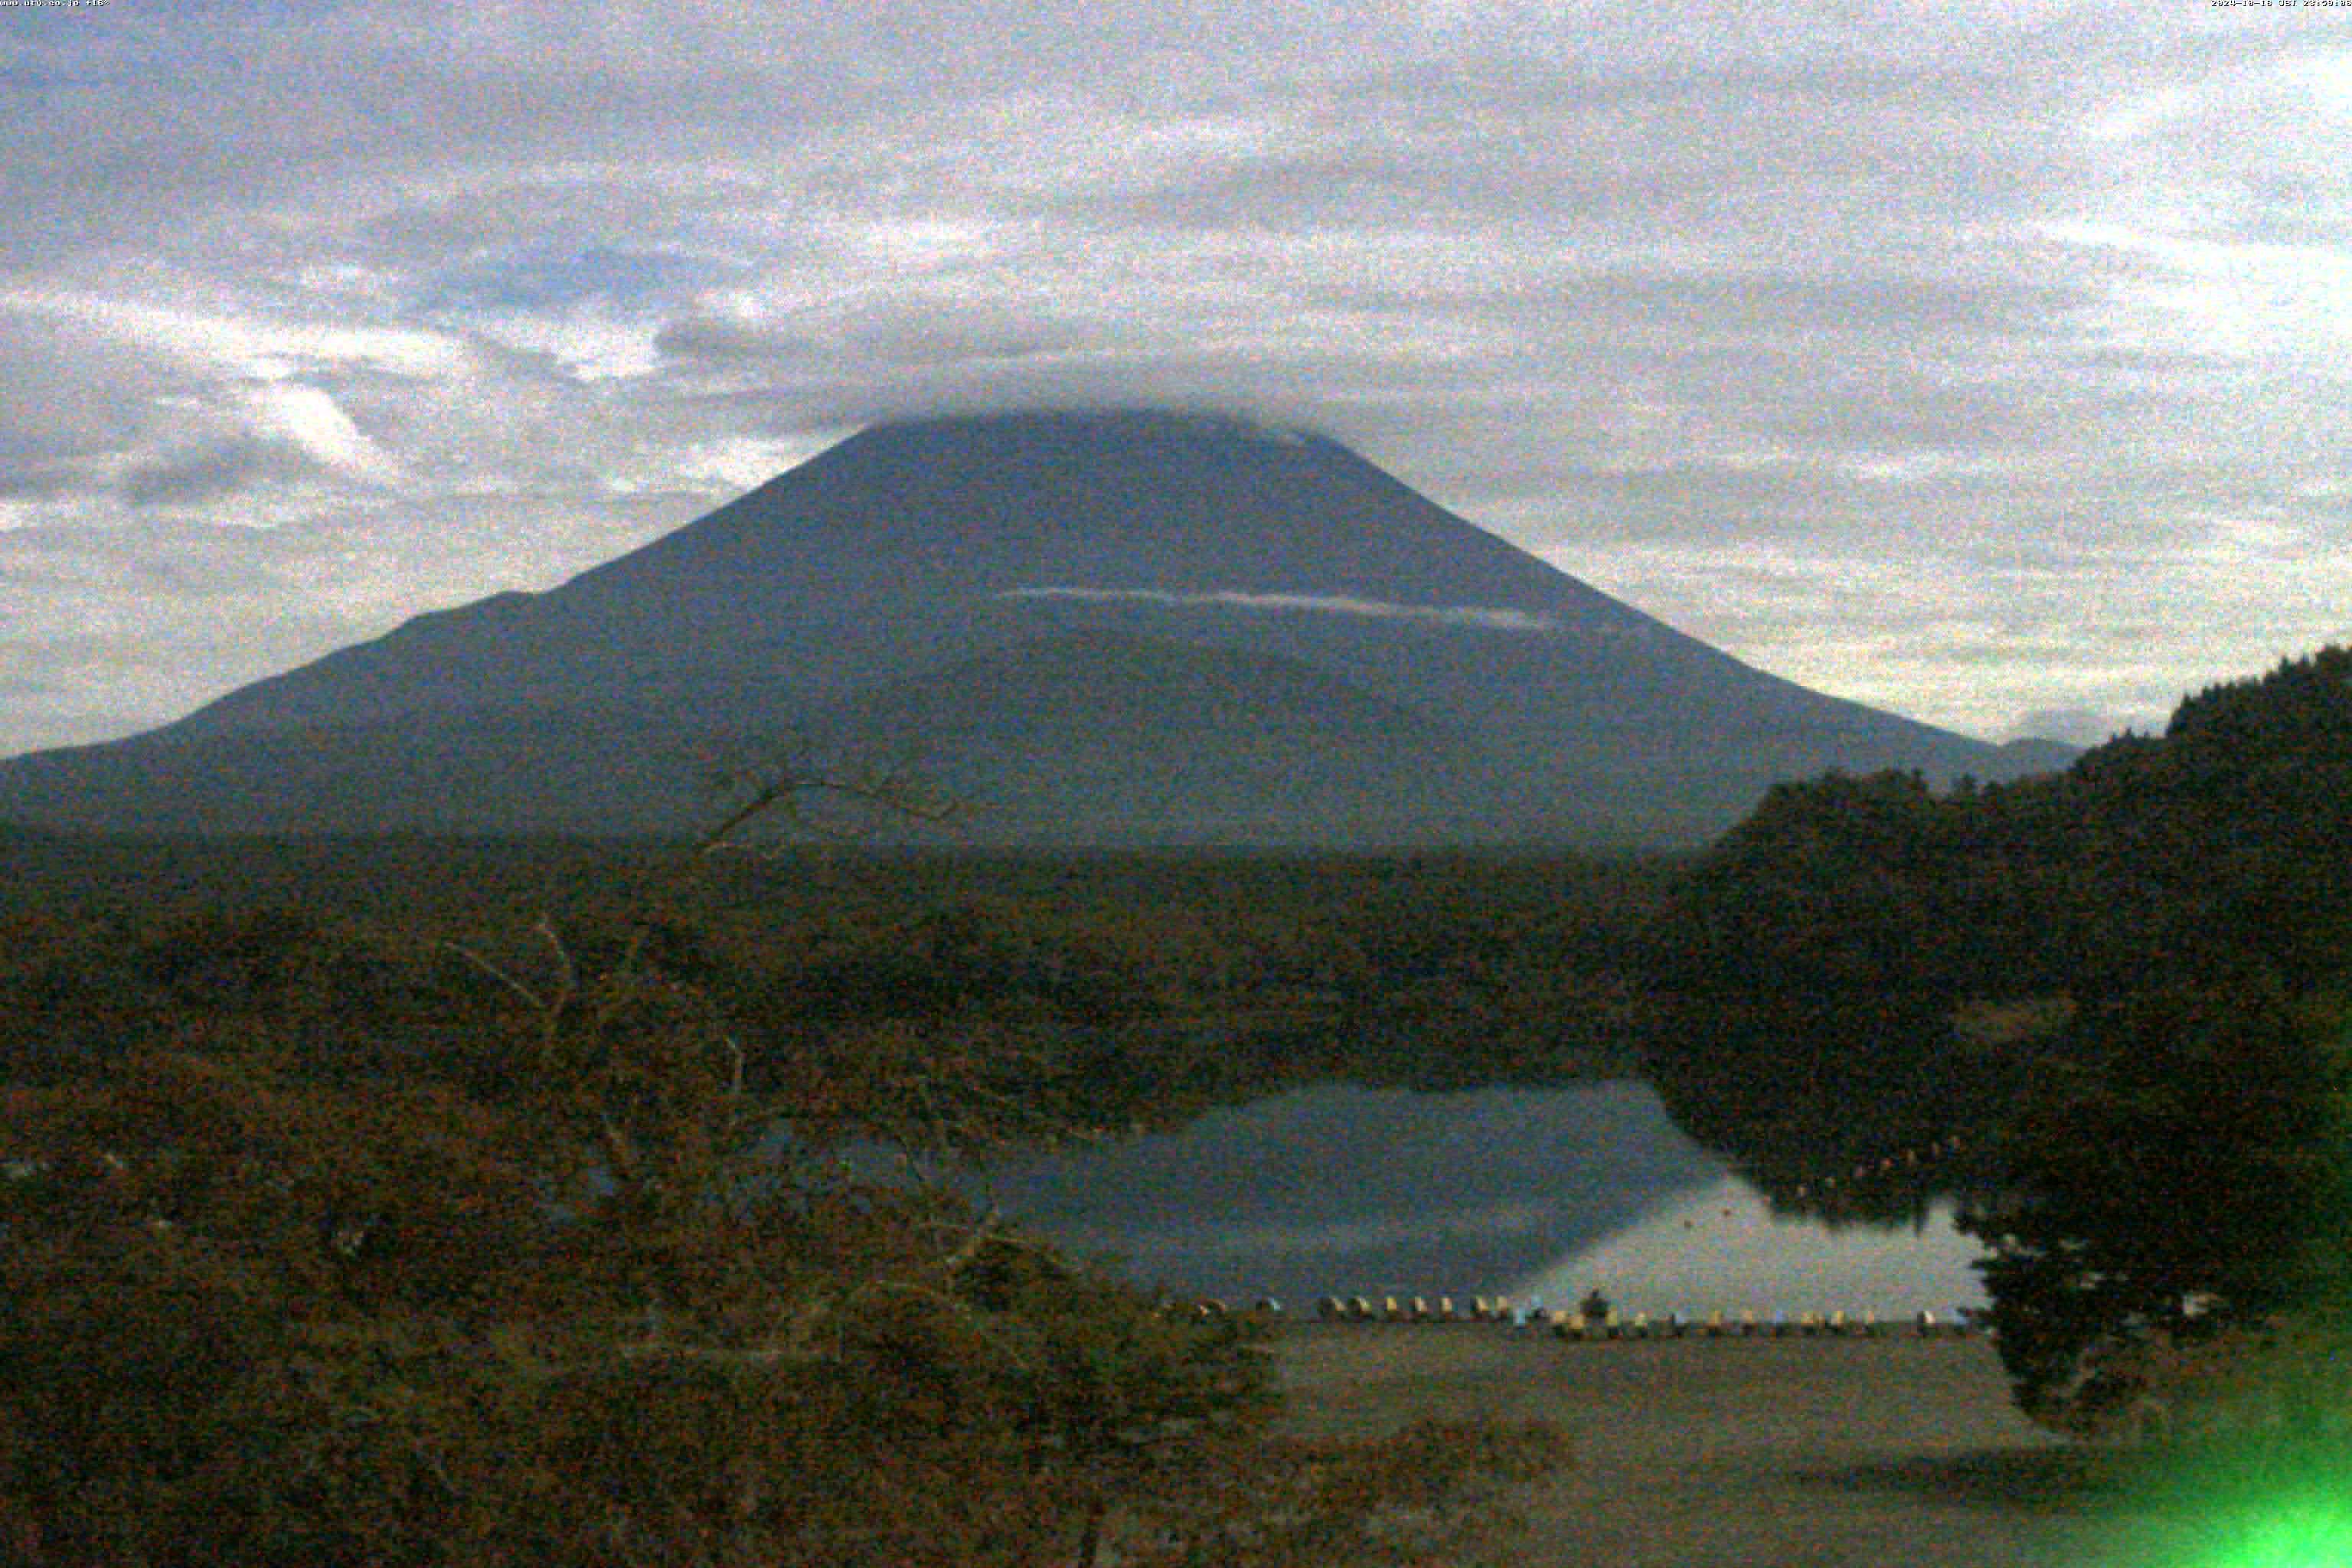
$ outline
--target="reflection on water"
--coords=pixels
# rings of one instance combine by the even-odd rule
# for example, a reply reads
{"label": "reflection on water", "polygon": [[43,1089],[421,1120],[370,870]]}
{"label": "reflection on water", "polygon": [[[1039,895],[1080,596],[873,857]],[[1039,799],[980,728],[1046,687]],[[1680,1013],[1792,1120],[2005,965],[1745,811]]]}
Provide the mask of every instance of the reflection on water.
{"label": "reflection on water", "polygon": [[1081,1255],[1116,1254],[1130,1277],[1181,1295],[1302,1301],[1324,1294],[1543,1294],[1557,1302],[1598,1284],[1626,1309],[1643,1310],[1939,1310],[1982,1299],[1964,1263],[1973,1253],[1939,1214],[1923,1232],[1842,1229],[1771,1219],[1759,1198],[1676,1128],[1648,1085],[1620,1082],[1559,1089],[1492,1089],[1437,1095],[1327,1085],[1212,1113],[1183,1131],[1091,1151],[1001,1163],[970,1179],[975,1192]]}
{"label": "reflection on water", "polygon": [[1874,1312],[1885,1318],[1929,1310],[1948,1319],[1961,1306],[1982,1306],[1986,1300],[1979,1277],[1969,1266],[1981,1249],[1952,1227],[1948,1204],[1938,1204],[1918,1229],[1846,1226],[1833,1231],[1817,1222],[1774,1216],[1759,1194],[1728,1173],[1703,1191],[1677,1195],[1629,1226],[1522,1279],[1513,1292],[1568,1305],[1596,1286],[1623,1310],[1692,1315],[1754,1311],[1764,1321],[1780,1312],[1793,1320],[1805,1312]]}

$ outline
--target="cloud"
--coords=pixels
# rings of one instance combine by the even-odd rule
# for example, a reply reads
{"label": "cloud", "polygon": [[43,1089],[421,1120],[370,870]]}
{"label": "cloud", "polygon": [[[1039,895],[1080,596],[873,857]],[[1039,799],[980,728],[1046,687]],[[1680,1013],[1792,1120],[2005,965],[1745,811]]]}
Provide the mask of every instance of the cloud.
{"label": "cloud", "polygon": [[2008,728],[2008,739],[2050,739],[2084,747],[2096,746],[2128,729],[2137,728],[2143,733],[2159,732],[2161,726],[2088,708],[2072,707],[2037,710],[2020,714]]}
{"label": "cloud", "polygon": [[596,301],[619,309],[640,308],[719,279],[734,270],[711,258],[657,249],[640,250],[593,244],[575,249],[531,246],[510,255],[470,259],[443,270],[429,285],[421,308],[461,318],[471,311],[562,309]]}
{"label": "cloud", "polygon": [[239,440],[172,451],[137,463],[123,477],[121,487],[124,498],[136,507],[186,505],[217,500],[248,489],[273,470],[284,471],[276,449],[259,441]]}
{"label": "cloud", "polygon": [[376,442],[362,433],[334,398],[320,388],[287,382],[275,382],[256,389],[249,396],[257,422],[323,468],[357,479],[385,480],[394,477],[396,465]]}
{"label": "cloud", "polygon": [[0,501],[47,499],[67,494],[81,487],[83,481],[68,466],[21,459],[11,461],[0,458]]}
{"label": "cloud", "polygon": [[1525,634],[1556,632],[1559,626],[1550,617],[1509,608],[1461,605],[1411,605],[1346,596],[1307,594],[1223,591],[1201,592],[1046,586],[1013,589],[998,595],[999,598],[1073,600],[1095,603],[1133,603],[1181,607],[1203,607],[1352,616]]}
{"label": "cloud", "polygon": [[[101,566],[86,598],[16,594],[10,654],[75,704],[26,695],[0,705],[0,751],[166,721],[158,688],[113,680],[109,661],[156,658],[177,589],[135,572],[162,530],[226,521],[260,524],[332,583],[355,633],[499,586],[543,586],[691,517],[726,489],[867,419],[1059,402],[1220,407],[1328,430],[1458,512],[1755,663],[1943,722],[1994,732],[2035,709],[2137,714],[2340,632],[2352,417],[2342,299],[2352,264],[2352,54],[2330,29],[2165,0],[2030,0],[1967,15],[1916,0],[1834,7],[1472,0],[1435,6],[1217,0],[878,0],[870,5],[369,7],[240,3],[1,12],[0,540],[68,539]],[[207,665],[213,681],[308,655],[319,632],[295,575],[255,584],[247,650]]]}
{"label": "cloud", "polygon": [[[0,290],[0,310],[44,316],[147,353],[261,379],[276,379],[300,366],[359,364],[409,376],[434,376],[458,368],[462,348],[445,334],[410,329],[316,321],[273,319],[254,312],[207,308],[204,301],[173,300],[164,304],[67,289]],[[144,281],[169,288],[174,279],[151,277]]]}

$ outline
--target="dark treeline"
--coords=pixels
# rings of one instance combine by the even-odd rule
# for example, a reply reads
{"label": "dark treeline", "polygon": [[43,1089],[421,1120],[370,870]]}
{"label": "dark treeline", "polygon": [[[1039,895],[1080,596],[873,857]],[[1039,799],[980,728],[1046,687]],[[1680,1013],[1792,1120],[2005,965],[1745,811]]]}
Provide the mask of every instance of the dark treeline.
{"label": "dark treeline", "polygon": [[1915,1158],[1986,1122],[2006,1107],[2074,1005],[2095,899],[2076,865],[2064,779],[1935,794],[1917,774],[1884,774],[1783,785],[1690,869],[1654,929],[1648,963],[1663,1008],[1646,1056],[1650,1074],[1680,1121],[1704,1142],[1734,1156],[1776,1199],[1836,1214],[1887,1218],[1916,1212],[1930,1191],[1954,1181],[1952,1162]]}
{"label": "dark treeline", "polygon": [[2088,1044],[2097,1009],[2159,988],[2225,984],[2307,996],[2329,988],[2352,964],[2352,654],[2332,649],[2258,679],[2212,689],[2183,702],[2164,738],[2125,736],[2087,754],[2065,773],[2011,784],[1935,792],[1916,774],[1837,776],[1777,787],[1753,815],[1690,867],[1653,931],[1648,971],[1663,1004],[1647,1061],[1685,1121],[1781,1189],[1987,1121],[2013,1103],[2031,1076]]}
{"label": "dark treeline", "polygon": [[[2352,651],[2334,648],[2184,700],[2163,737],[2125,736],[2087,754],[2065,773],[1994,787],[1932,791],[1916,776],[1833,777],[1782,787],[1691,868],[1656,925],[1650,968],[1664,999],[1648,1065],[1676,1114],[1701,1137],[1738,1157],[1780,1200],[1832,1215],[1915,1214],[1933,1188],[1970,1193],[1965,1224],[1994,1249],[1988,1275],[2003,1355],[2026,1408],[2079,1430],[2116,1417],[2155,1387],[2210,1374],[2200,1348],[2352,1308],[2352,1123],[2346,1119],[2347,976],[2352,976]],[[2301,1374],[2286,1381],[2308,1397],[2326,1382]]]}
{"label": "dark treeline", "polygon": [[[853,1142],[961,1155],[1003,1142],[1087,1136],[1347,1064],[1438,1079],[1518,1069],[1606,1070],[1622,1004],[1608,944],[1635,928],[1654,877],[1583,863],[1061,861],[716,856],[643,845],[94,841],[23,834],[0,841],[0,1559],[52,1568],[336,1563],[821,1565],[1402,1563],[1451,1559],[1502,1529],[1504,1491],[1559,1461],[1557,1432],[1468,1422],[1311,1440],[1284,1431],[1258,1323],[1174,1312],[933,1185],[835,1157]],[[1477,1063],[1430,1063],[1387,1041],[1439,1016]],[[1569,952],[1591,944],[1580,974],[1522,973],[1523,951]]]}
{"label": "dark treeline", "polygon": [[556,962],[541,921],[574,961],[593,966],[636,939],[644,963],[696,985],[734,1020],[756,1079],[886,1032],[900,1050],[983,1061],[998,1089],[1060,1125],[1080,1106],[1103,1126],[1171,1121],[1214,1103],[1329,1077],[1427,1089],[1618,1077],[1635,1070],[1653,1002],[1638,971],[1642,942],[1675,870],[1669,860],[1553,856],[971,855],[795,850],[724,856],[680,880],[684,849],[657,845],[414,839],[145,840],[9,834],[0,846],[0,1072],[19,1082],[81,1075],[164,1039],[255,1033],[320,1075],[428,1074],[487,1090],[471,1038],[507,998],[493,969],[528,976]]}

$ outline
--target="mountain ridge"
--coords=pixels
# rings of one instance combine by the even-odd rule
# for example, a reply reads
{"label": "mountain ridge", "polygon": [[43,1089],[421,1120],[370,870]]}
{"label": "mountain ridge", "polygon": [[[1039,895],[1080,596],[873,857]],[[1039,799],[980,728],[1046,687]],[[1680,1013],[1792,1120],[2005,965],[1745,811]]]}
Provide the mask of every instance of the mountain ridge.
{"label": "mountain ridge", "polygon": [[[950,790],[959,773],[1049,779],[1057,755],[1032,715],[1042,752],[1019,769],[1005,763],[1027,684],[1056,668],[1036,650],[1084,636],[1116,639],[1127,697],[1140,700],[1122,764],[1083,758],[1102,795],[1088,810],[1063,789],[1039,821],[1005,801],[1004,832],[1027,840],[1077,815],[1108,841],[1221,841],[1243,821],[1282,841],[1359,842],[1365,832],[1479,840],[1706,836],[1780,777],[1891,766],[1997,779],[2030,759],[1758,671],[1476,528],[1330,438],[1224,417],[1147,409],[944,416],[878,426],[850,438],[676,531],[540,594],[508,593],[415,617],[384,635],[235,691],[155,731],[106,746],[0,761],[0,814],[87,826],[160,809],[201,831],[265,830],[272,822],[532,826],[530,802],[497,780],[501,753],[551,793],[538,816],[576,830],[584,820],[562,792],[607,801],[609,825],[633,833],[684,825],[694,807],[646,776],[644,758],[751,734],[822,732],[846,750],[862,710],[877,734],[971,713],[985,759],[939,758]],[[1284,752],[1297,771],[1187,825],[1162,786],[1174,732],[1199,753],[1189,777],[1261,777],[1265,739],[1203,727],[1179,692],[1242,726],[1328,733],[1331,752]],[[1375,766],[1372,712],[1389,713],[1393,766]],[[1315,822],[1310,801],[1348,801],[1353,829]],[[235,752],[293,757],[282,787]],[[1279,694],[1255,713],[1234,693],[1254,678]],[[452,785],[418,779],[417,754],[443,755]],[[161,767],[187,793],[174,804],[140,781]],[[639,778],[626,810],[606,773]],[[1368,804],[1385,788],[1407,806],[1384,815]],[[959,690],[953,713],[924,689],[943,683]],[[1060,675],[1064,704],[1087,698]],[[320,749],[302,763],[298,732]]]}

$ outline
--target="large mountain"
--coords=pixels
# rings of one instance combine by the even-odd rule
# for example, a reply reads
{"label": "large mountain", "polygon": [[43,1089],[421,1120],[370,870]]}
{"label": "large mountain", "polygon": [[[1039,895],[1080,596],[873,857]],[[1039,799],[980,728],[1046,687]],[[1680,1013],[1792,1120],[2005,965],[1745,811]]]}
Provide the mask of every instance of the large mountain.
{"label": "large mountain", "polygon": [[1725,826],[1776,778],[1886,767],[2000,778],[2054,759],[1991,746],[1794,686],[1683,636],[1459,519],[1328,438],[1223,418],[1153,412],[1068,412],[938,418],[872,428],[680,530],[541,595],[509,593],[416,618],[385,636],[237,690],[170,726],[119,742],[0,760],[0,817],[53,825],[157,831],[677,831],[709,816],[709,762],[796,752],[842,766],[903,765],[973,808],[960,834],[992,842],[1378,844],[1686,839]]}

